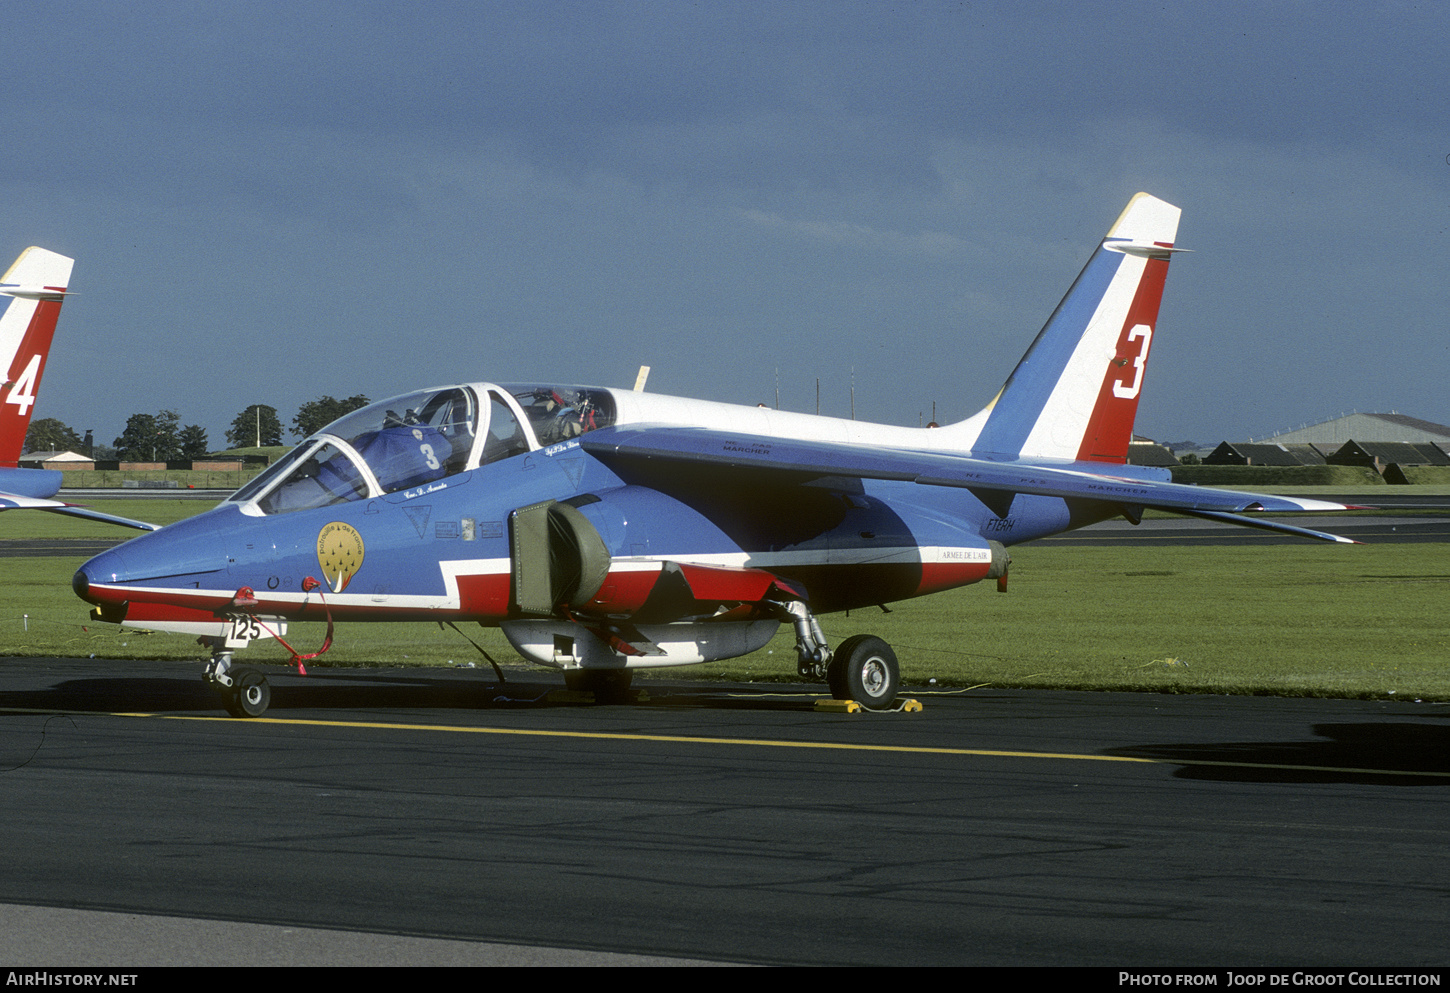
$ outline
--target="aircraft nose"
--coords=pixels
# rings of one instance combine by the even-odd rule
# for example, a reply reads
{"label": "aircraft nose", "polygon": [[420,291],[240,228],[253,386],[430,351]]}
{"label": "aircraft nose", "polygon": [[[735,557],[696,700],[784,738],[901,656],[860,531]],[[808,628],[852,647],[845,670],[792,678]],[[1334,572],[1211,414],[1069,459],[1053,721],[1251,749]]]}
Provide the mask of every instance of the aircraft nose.
{"label": "aircraft nose", "polygon": [[118,551],[111,550],[96,556],[84,563],[75,574],[72,581],[73,589],[78,597],[89,602],[95,602],[90,595],[90,587],[92,583],[116,582],[126,576],[127,570],[123,559]]}

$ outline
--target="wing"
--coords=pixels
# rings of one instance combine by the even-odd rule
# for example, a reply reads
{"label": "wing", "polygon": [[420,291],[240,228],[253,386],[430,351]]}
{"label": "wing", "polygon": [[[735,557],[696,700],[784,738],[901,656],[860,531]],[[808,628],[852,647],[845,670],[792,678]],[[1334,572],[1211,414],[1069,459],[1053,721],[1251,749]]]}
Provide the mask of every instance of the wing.
{"label": "wing", "polygon": [[137,521],[91,510],[87,508],[54,500],[0,492],[0,511],[15,509],[33,509],[104,522],[147,531],[158,530],[160,525]]}
{"label": "wing", "polygon": [[642,425],[602,429],[579,439],[587,452],[619,471],[649,464],[749,469],[800,482],[825,476],[906,481],[922,485],[966,488],[1001,516],[1014,494],[1026,494],[1118,504],[1130,520],[1138,521],[1144,509],[1154,509],[1334,542],[1353,543],[1350,539],[1268,520],[1238,516],[1245,511],[1296,512],[1332,512],[1356,508],[1328,501],[1223,490],[1178,484],[1148,476],[1149,471],[1118,464],[1043,459],[992,460],[960,454],[907,450],[732,434],[713,430]]}

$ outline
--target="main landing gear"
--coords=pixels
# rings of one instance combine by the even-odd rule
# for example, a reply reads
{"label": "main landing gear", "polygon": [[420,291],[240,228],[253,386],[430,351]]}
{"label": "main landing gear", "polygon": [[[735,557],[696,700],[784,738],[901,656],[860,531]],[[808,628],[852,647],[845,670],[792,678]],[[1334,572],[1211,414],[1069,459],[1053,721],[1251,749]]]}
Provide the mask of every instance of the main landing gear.
{"label": "main landing gear", "polygon": [[264,674],[253,668],[231,666],[232,652],[216,649],[204,672],[203,679],[211,688],[222,696],[225,709],[234,717],[260,717],[267,709],[270,702],[270,687]]}
{"label": "main landing gear", "polygon": [[788,601],[779,605],[795,627],[798,671],[803,678],[826,681],[834,699],[853,700],[868,709],[879,710],[891,708],[900,686],[899,666],[894,652],[884,640],[870,635],[857,635],[847,639],[833,652],[826,643],[821,627],[807,605],[801,601]]}
{"label": "main landing gear", "polygon": [[883,639],[869,635],[856,635],[843,642],[835,652],[828,666],[827,679],[833,698],[854,700],[869,709],[882,709],[890,707],[894,702],[900,685],[899,668],[895,653]]}
{"label": "main landing gear", "polygon": [[634,671],[627,669],[573,669],[564,671],[565,684],[567,689],[578,692],[592,692],[597,703],[611,704],[628,703],[631,699],[630,688]]}

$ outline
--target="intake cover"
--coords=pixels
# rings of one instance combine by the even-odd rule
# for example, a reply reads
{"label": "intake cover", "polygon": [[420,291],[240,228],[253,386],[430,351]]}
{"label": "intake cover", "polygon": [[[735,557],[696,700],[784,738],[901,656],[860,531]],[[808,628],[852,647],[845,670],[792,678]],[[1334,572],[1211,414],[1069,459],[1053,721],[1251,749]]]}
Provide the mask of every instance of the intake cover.
{"label": "intake cover", "polygon": [[596,529],[580,511],[569,505],[550,500],[517,509],[509,516],[512,562],[512,601],[520,614],[535,616],[553,616],[560,607],[587,604],[599,590],[608,574],[612,556]]}

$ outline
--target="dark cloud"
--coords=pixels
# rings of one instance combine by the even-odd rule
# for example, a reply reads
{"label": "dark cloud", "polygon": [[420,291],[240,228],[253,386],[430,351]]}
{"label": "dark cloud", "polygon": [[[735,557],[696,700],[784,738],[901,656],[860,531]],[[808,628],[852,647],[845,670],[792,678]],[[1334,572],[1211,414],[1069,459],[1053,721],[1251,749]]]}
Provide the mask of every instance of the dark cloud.
{"label": "dark cloud", "polygon": [[[184,418],[220,431],[247,402],[292,406],[322,393],[383,395],[459,375],[520,379],[547,375],[623,384],[647,361],[659,389],[755,402],[782,374],[798,409],[811,409],[817,375],[842,413],[854,367],[860,415],[910,423],[936,397],[962,415],[993,392],[1129,195],[1144,188],[1184,207],[1183,239],[1200,253],[1174,261],[1142,426],[1172,436],[1260,433],[1316,416],[1327,394],[1444,421],[1441,279],[1447,254],[1442,218],[1449,167],[1436,85],[1449,16],[1439,6],[1284,3],[1265,5],[830,2],[817,4],[569,2],[67,3],[7,11],[8,52],[0,68],[8,120],[29,133],[8,150],[0,178],[14,250],[37,241],[78,256],[77,283],[43,398],[49,412],[116,435],[128,414],[91,386],[98,354],[146,395],[189,390]],[[1351,376],[1342,355],[1373,341],[1374,372]],[[220,363],[242,341],[255,361]]]}

